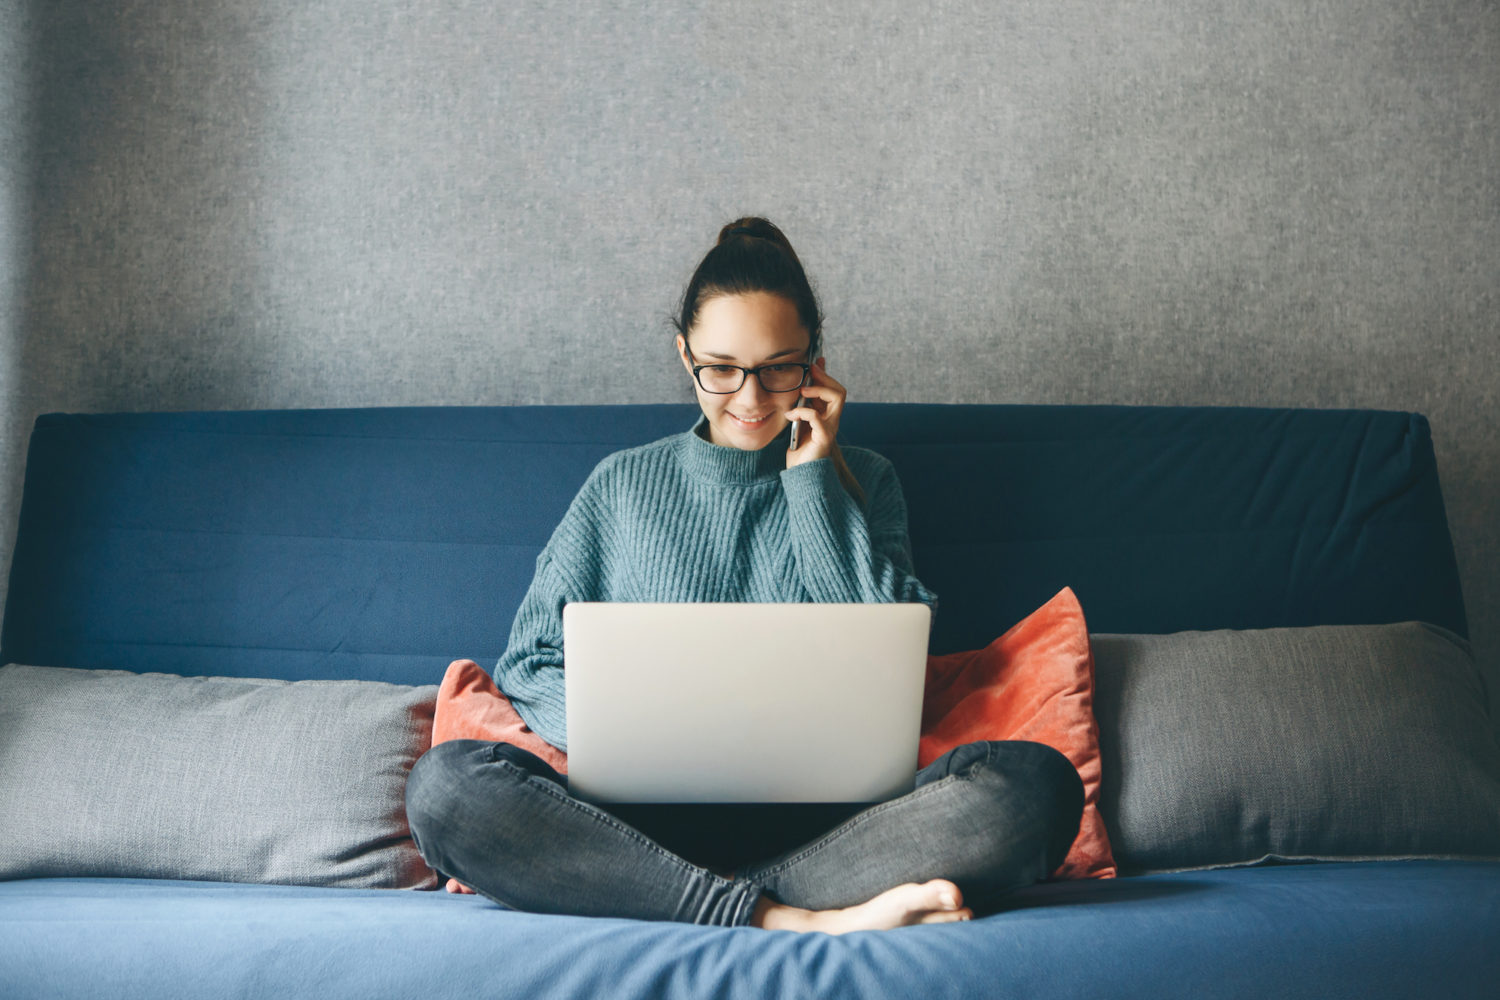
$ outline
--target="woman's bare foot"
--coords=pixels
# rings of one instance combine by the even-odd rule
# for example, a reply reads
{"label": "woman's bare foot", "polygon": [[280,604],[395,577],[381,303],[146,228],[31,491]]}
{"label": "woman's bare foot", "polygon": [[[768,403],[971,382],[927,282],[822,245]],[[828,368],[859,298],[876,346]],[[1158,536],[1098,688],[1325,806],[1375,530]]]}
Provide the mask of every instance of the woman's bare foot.
{"label": "woman's bare foot", "polygon": [[760,897],[751,920],[751,926],[800,931],[820,931],[832,934],[840,934],[858,930],[888,929],[915,924],[940,923],[971,920],[972,909],[963,906],[960,890],[952,881],[936,879],[924,883],[907,883],[892,888],[861,904],[841,909],[815,911],[790,906]]}

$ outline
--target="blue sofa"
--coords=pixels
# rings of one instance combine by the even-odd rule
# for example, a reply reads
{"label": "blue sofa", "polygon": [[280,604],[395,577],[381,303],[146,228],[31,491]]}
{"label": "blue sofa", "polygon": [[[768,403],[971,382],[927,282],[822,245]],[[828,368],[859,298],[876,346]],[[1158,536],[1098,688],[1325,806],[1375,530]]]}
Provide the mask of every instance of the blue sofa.
{"label": "blue sofa", "polygon": [[[0,997],[593,997],[1493,997],[1500,994],[1500,861],[1400,845],[1378,860],[1291,862],[1269,850],[1263,863],[1154,872],[1133,857],[1121,809],[1138,764],[1102,709],[1121,711],[1101,672],[1102,812],[1111,821],[1120,879],[1040,883],[970,923],[835,936],[517,913],[475,895],[115,876],[23,878],[0,882]],[[34,427],[3,630],[4,663],[221,677],[372,680],[398,685],[435,685],[452,659],[496,660],[541,548],[586,474],[607,453],[688,429],[696,407],[663,405],[43,415]],[[846,412],[840,437],[886,454],[903,479],[917,573],[940,596],[932,652],[979,648],[1069,585],[1097,635],[1137,635],[1422,621],[1462,638],[1466,620],[1426,422],[1419,414],[1369,411],[857,403]]]}

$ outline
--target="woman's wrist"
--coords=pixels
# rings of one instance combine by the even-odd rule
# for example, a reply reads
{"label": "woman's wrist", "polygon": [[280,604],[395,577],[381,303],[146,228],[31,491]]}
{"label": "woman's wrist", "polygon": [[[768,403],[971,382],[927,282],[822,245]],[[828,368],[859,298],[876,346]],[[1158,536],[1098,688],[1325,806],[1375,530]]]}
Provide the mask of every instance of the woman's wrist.
{"label": "woman's wrist", "polygon": [[800,489],[808,489],[802,483],[819,483],[816,489],[820,492],[827,493],[840,489],[863,508],[864,502],[864,493],[846,462],[841,452],[835,449],[833,454],[808,460],[783,470],[783,477],[790,476],[789,482],[798,483]]}

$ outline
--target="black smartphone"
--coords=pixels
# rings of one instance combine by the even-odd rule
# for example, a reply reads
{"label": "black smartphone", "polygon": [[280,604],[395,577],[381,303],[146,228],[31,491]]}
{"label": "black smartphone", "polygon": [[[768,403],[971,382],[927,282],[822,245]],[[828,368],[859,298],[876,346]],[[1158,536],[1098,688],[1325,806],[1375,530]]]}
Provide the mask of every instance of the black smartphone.
{"label": "black smartphone", "polygon": [[[804,421],[794,420],[792,423],[792,428],[790,433],[789,450],[795,450],[798,446]],[[811,403],[809,399],[804,397],[799,400],[799,405],[811,407]],[[808,353],[815,356],[817,344],[815,340],[813,349]],[[811,384],[810,373],[808,379],[804,384]]]}

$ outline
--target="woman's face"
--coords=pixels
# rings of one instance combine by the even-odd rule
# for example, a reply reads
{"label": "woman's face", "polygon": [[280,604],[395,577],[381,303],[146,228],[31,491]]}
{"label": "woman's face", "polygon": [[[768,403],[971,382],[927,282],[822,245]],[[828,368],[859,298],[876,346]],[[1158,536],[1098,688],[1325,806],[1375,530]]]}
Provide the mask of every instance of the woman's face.
{"label": "woman's face", "polygon": [[[784,297],[764,291],[713,297],[701,305],[690,335],[690,346],[680,334],[676,340],[680,358],[691,376],[692,366],[719,363],[751,368],[776,362],[814,363],[807,356],[810,338],[799,317],[795,305]],[[802,403],[800,391],[767,392],[757,377],[748,376],[737,392],[726,394],[708,393],[693,379],[694,390],[707,421],[712,443],[749,450],[759,450],[771,442],[789,423],[784,414]]]}

